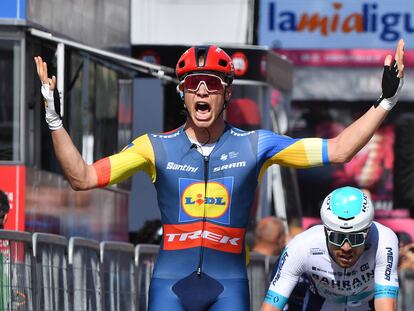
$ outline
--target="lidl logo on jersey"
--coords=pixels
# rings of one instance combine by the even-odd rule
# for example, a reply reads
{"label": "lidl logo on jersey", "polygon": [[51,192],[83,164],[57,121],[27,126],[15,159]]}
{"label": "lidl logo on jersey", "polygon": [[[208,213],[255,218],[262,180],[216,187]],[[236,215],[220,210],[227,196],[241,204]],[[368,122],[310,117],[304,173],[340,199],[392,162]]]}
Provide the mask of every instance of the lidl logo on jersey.
{"label": "lidl logo on jersey", "polygon": [[204,247],[214,249],[225,252],[234,253],[241,253],[243,249],[243,244],[245,229],[243,228],[234,228],[222,226],[207,222],[198,221],[190,224],[166,224],[163,228],[164,233],[163,246],[163,250],[174,250],[187,249],[197,247]]}
{"label": "lidl logo on jersey", "polygon": [[200,180],[181,178],[179,181],[180,203],[179,218],[179,222],[186,222],[206,218],[217,223],[228,224],[230,223],[231,200],[233,187],[233,177],[226,177],[212,180],[206,183],[204,181]]}

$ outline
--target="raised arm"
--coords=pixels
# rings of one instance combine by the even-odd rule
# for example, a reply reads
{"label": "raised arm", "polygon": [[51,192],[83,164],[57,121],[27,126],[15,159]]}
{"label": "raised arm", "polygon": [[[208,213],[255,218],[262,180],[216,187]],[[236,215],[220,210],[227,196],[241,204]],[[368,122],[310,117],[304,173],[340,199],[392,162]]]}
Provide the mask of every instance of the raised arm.
{"label": "raised arm", "polygon": [[[50,129],[55,152],[58,160],[71,186],[75,190],[85,190],[96,187],[98,184],[97,174],[93,166],[86,163],[73,143],[68,133],[64,128],[58,112],[56,111],[53,93],[56,86],[56,77],[49,78],[48,73],[47,65],[40,56],[34,58],[39,78],[42,84],[42,95],[44,99],[46,114],[46,121]],[[60,103],[56,102],[57,106]]]}
{"label": "raised arm", "polygon": [[403,84],[403,76],[404,66],[403,62],[404,46],[404,41],[401,39],[398,43],[395,55],[394,62],[391,55],[387,55],[384,62],[384,71],[382,79],[382,95],[377,104],[372,107],[362,116],[345,129],[337,136],[328,140],[328,155],[330,163],[344,163],[350,160],[362,147],[366,145],[382,122],[388,114],[392,107],[397,103],[400,91]]}

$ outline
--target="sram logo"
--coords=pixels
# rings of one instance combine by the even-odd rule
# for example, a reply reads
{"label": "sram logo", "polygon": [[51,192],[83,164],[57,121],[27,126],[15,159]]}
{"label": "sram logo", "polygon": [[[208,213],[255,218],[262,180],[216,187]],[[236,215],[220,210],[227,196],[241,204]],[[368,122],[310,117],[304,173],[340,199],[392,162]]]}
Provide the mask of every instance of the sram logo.
{"label": "sram logo", "polygon": [[164,250],[175,250],[192,248],[197,247],[205,247],[214,249],[225,252],[236,253],[241,253],[243,248],[244,230],[243,228],[231,228],[217,225],[207,222],[205,223],[203,229],[203,222],[196,222],[196,223],[181,225],[164,225]]}
{"label": "sram logo", "polygon": [[216,167],[213,168],[213,172],[218,172],[224,170],[235,168],[246,167],[246,161],[239,161],[241,162],[236,162]]}

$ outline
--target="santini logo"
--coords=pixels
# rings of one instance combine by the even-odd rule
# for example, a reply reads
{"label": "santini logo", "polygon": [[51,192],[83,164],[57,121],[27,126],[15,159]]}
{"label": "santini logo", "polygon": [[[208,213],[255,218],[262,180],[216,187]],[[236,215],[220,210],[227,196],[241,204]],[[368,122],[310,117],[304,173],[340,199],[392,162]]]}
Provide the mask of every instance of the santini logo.
{"label": "santini logo", "polygon": [[378,7],[381,3],[363,3],[359,12],[355,12],[350,14],[346,14],[341,11],[345,3],[337,2],[332,3],[333,11],[326,10],[325,16],[318,12],[305,12],[301,14],[296,11],[284,10],[279,11],[275,1],[268,2],[268,23],[267,27],[269,31],[290,32],[318,32],[323,36],[329,36],[330,34],[341,33],[345,34],[350,33],[378,33],[381,40],[388,42],[392,42],[397,40],[401,36],[400,31],[404,31],[410,33],[414,33],[414,21],[411,12],[399,12],[395,11],[387,13],[383,13],[379,12]]}
{"label": "santini logo", "polygon": [[169,170],[175,170],[187,172],[195,173],[198,171],[198,167],[193,167],[186,164],[185,165],[177,164],[173,162],[168,162],[167,165],[166,169]]}

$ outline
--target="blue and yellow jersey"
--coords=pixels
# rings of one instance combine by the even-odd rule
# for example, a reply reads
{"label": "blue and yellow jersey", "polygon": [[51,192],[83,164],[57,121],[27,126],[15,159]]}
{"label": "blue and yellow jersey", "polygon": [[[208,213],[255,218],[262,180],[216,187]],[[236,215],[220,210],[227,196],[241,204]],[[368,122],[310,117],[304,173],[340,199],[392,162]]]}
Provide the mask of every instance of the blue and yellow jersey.
{"label": "blue and yellow jersey", "polygon": [[328,164],[327,141],[319,138],[295,139],[264,130],[246,132],[228,125],[209,156],[204,158],[192,145],[182,127],[169,133],[161,134],[146,134],[136,139],[119,153],[103,159],[94,164],[101,187],[119,182],[129,177],[138,171],[144,171],[150,176],[157,190],[157,196],[163,224],[163,237],[154,276],[158,278],[180,278],[189,274],[197,269],[202,248],[202,266],[204,272],[215,278],[246,278],[244,236],[257,185],[265,169],[273,164],[302,168]]}

